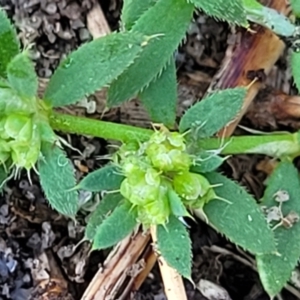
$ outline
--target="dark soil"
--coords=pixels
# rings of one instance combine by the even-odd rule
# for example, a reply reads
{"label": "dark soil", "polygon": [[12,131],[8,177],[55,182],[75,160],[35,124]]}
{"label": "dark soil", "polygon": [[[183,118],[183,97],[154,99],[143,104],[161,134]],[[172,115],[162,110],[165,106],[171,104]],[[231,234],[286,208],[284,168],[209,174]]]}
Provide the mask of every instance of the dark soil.
{"label": "dark soil", "polygon": [[[74,246],[81,240],[84,227],[84,212],[76,225],[71,221],[62,218],[49,207],[40,187],[37,175],[32,174],[33,185],[29,184],[25,173],[22,178],[10,181],[0,198],[0,300],[57,299],[55,291],[65,291],[61,299],[72,299],[79,300],[107,253],[103,252],[94,252],[89,256],[89,244],[81,244],[74,252]],[[5,8],[16,25],[23,45],[27,46],[33,43],[32,56],[36,64],[37,73],[41,77],[50,77],[62,58],[83,43],[91,39],[86,24],[86,14],[92,6],[93,0],[0,0],[0,6]],[[206,279],[226,289],[233,300],[265,300],[269,299],[263,290],[257,274],[252,267],[241,262],[238,258],[245,258],[244,253],[201,221],[197,224],[191,223],[191,235],[193,242],[193,278],[196,283],[201,279]],[[225,54],[229,29],[227,25],[201,15],[197,15],[185,43],[177,54],[178,77],[187,85],[199,88],[198,95],[204,94],[213,76],[218,69]],[[259,199],[263,191],[263,180],[267,177],[262,167],[265,157],[257,156],[238,156],[228,160],[221,169],[224,173],[239,182]],[[104,140],[73,136],[66,136],[73,146],[84,152],[85,157],[79,157],[77,152],[67,151],[77,169],[78,178],[87,172],[100,167],[105,161],[97,160],[96,157],[108,153],[107,144]],[[158,269],[155,268],[136,295],[134,299],[165,299]],[[121,4],[120,0],[103,1],[100,2],[112,31],[118,28]],[[188,282],[185,282],[189,299],[199,300],[207,299]],[[298,298],[283,290],[282,299],[291,300]],[[51,277],[52,286],[43,285]],[[82,194],[83,200],[90,195]]]}

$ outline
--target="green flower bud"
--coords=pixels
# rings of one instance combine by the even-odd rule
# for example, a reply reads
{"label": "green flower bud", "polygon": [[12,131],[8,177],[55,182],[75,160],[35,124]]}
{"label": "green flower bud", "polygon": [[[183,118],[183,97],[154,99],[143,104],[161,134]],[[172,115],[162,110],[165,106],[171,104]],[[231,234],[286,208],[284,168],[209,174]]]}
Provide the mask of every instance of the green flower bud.
{"label": "green flower bud", "polygon": [[37,161],[39,157],[40,153],[41,142],[39,132],[37,128],[35,128],[32,132],[32,138],[31,140],[26,142],[24,141],[19,141],[17,140],[9,142],[9,146],[11,147],[11,157],[13,161],[17,168],[25,168],[28,170],[34,166]]}
{"label": "green flower bud", "polygon": [[24,115],[18,114],[10,114],[6,119],[4,128],[6,133],[9,137],[9,138],[17,140],[26,142],[30,140],[32,136],[33,125],[32,120],[30,117]]}
{"label": "green flower bud", "polygon": [[184,172],[182,173],[174,176],[173,181],[173,185],[175,190],[178,194],[179,195],[187,200],[196,200],[202,197],[208,192],[210,188],[210,184],[207,179],[203,176],[199,174],[188,172]]}
{"label": "green flower bud", "polygon": [[0,142],[0,165],[4,163],[5,163],[5,162],[10,156],[10,148],[7,142],[2,140]]}
{"label": "green flower bud", "polygon": [[146,204],[142,206],[138,207],[138,221],[142,223],[145,227],[148,227],[152,225],[161,225],[165,224],[168,220],[169,216],[171,212],[169,204],[169,201],[167,193],[168,190],[167,187],[162,185],[159,189],[158,197],[153,201]]}
{"label": "green flower bud", "polygon": [[120,193],[134,205],[144,205],[149,202],[153,201],[157,199],[159,193],[160,179],[159,175],[154,169],[150,169],[144,173],[140,176],[137,175],[133,177],[137,181],[132,180],[130,177],[123,180],[120,189]]}

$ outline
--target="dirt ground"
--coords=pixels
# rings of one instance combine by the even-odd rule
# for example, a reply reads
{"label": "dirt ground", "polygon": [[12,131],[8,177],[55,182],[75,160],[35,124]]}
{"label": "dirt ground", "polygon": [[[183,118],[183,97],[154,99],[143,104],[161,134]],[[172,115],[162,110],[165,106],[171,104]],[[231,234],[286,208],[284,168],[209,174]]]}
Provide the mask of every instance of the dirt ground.
{"label": "dirt ground", "polygon": [[[109,252],[103,251],[89,253],[90,247],[86,242],[73,249],[82,238],[86,214],[90,208],[79,216],[78,224],[62,218],[49,207],[40,187],[37,176],[32,174],[34,184],[30,185],[25,175],[18,180],[11,180],[0,197],[0,300],[53,299],[50,292],[61,291],[61,299],[79,300],[96,272]],[[0,0],[0,6],[6,9],[10,18],[16,24],[23,46],[33,44],[32,57],[36,64],[36,70],[40,78],[49,78],[61,60],[71,51],[92,38],[87,26],[87,12],[93,7],[93,0]],[[190,230],[193,243],[193,278],[196,283],[201,279],[208,280],[225,289],[233,300],[265,300],[269,299],[263,290],[249,254],[240,250],[201,221],[197,224],[193,223]],[[225,55],[227,40],[231,31],[228,25],[198,13],[190,29],[186,40],[176,55],[179,81],[179,115],[190,105],[205,94]],[[267,157],[241,155],[229,159],[222,167],[222,172],[239,182],[258,199],[263,195],[263,182],[267,175],[267,168],[270,163]],[[102,166],[106,162],[96,158],[109,152],[108,142],[100,139],[75,136],[65,136],[73,146],[85,153],[84,157],[79,157],[78,153],[67,150],[77,170],[78,179],[90,171]],[[298,124],[296,120],[278,122],[270,120],[271,116],[252,114],[251,110],[242,120],[242,124],[261,130],[297,129]],[[164,300],[163,287],[156,265],[133,299],[146,300]],[[292,89],[285,54],[275,66],[267,82],[271,87],[288,93],[295,93]],[[129,113],[125,107],[113,110],[105,115],[106,120],[148,126],[150,122],[136,103],[135,110]],[[119,25],[121,0],[99,0],[111,30],[117,30]],[[196,289],[189,282],[185,282],[188,298],[192,300],[202,300],[207,299]],[[285,290],[281,294],[283,300],[291,300],[300,298]],[[82,193],[82,199],[91,196]],[[256,99],[261,99],[265,96],[260,94]],[[49,286],[49,278],[53,279]]]}

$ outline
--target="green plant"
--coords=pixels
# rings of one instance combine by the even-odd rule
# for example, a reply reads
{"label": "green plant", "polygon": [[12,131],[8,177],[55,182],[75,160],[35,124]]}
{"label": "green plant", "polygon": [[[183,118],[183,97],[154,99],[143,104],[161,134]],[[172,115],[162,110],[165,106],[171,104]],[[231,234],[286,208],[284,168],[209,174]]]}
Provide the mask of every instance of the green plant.
{"label": "green plant", "polygon": [[[34,68],[28,57],[28,50],[20,51],[15,31],[2,10],[0,14],[0,178],[3,185],[23,168],[30,174],[31,168],[38,172],[42,186],[51,206],[66,217],[75,218],[80,209],[78,191],[85,190],[95,193],[109,191],[89,217],[84,238],[93,242],[93,250],[111,247],[125,237],[138,225],[142,224],[144,228],[156,225],[159,252],[172,267],[185,277],[191,279],[191,245],[184,218],[193,218],[193,214],[201,216],[212,226],[233,242],[255,255],[263,285],[270,296],[276,295],[288,280],[299,258],[300,226],[297,222],[300,212],[297,196],[300,190],[300,184],[297,170],[293,167],[292,159],[300,154],[300,133],[289,133],[236,137],[221,140],[211,137],[238,115],[248,88],[240,87],[215,92],[190,108],[180,120],[178,132],[170,130],[175,128],[176,90],[176,74],[174,52],[182,40],[189,26],[195,7],[214,17],[248,28],[248,20],[256,22],[274,30],[277,34],[291,38],[293,52],[291,60],[296,86],[300,88],[300,57],[298,44],[299,28],[282,15],[251,0],[212,1],[160,0],[124,0],[121,31],[93,41],[73,52],[61,64],[51,78],[43,99],[36,97],[38,84]],[[136,96],[140,99],[154,122],[162,124],[150,130],[62,114],[54,111],[55,107],[71,104],[105,86],[109,86],[107,103],[109,107],[119,104]],[[259,153],[273,156],[281,161],[270,178],[261,205],[240,186],[216,171],[225,159],[221,155],[239,153]],[[55,134],[54,130],[118,140],[124,143],[106,166],[89,174],[76,184],[74,167],[62,149],[66,142]],[[293,2],[295,10],[298,14],[297,3]]]}

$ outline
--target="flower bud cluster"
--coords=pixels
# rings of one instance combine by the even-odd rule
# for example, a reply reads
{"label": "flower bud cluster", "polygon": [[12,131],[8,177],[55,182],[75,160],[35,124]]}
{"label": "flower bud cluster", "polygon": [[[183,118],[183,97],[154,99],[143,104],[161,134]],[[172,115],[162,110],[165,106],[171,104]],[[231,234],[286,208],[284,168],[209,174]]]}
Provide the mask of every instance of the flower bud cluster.
{"label": "flower bud cluster", "polygon": [[166,128],[162,128],[160,131],[156,131],[147,142],[139,146],[131,145],[123,145],[117,153],[117,162],[121,168],[125,178],[122,183],[120,189],[120,193],[137,209],[138,219],[144,226],[148,227],[152,225],[165,224],[168,220],[171,213],[176,214],[172,210],[171,199],[169,199],[170,190],[175,191],[186,207],[191,208],[201,207],[210,200],[215,197],[214,191],[205,177],[199,174],[193,173],[189,171],[194,159],[187,151],[184,136],[175,132],[169,132]]}
{"label": "flower bud cluster", "polygon": [[8,87],[1,87],[0,89],[0,165],[8,163],[16,167],[17,170],[24,168],[28,170],[32,168],[38,160],[40,153],[42,141],[54,142],[57,139],[48,122],[42,102],[36,98],[30,99],[21,97]]}

